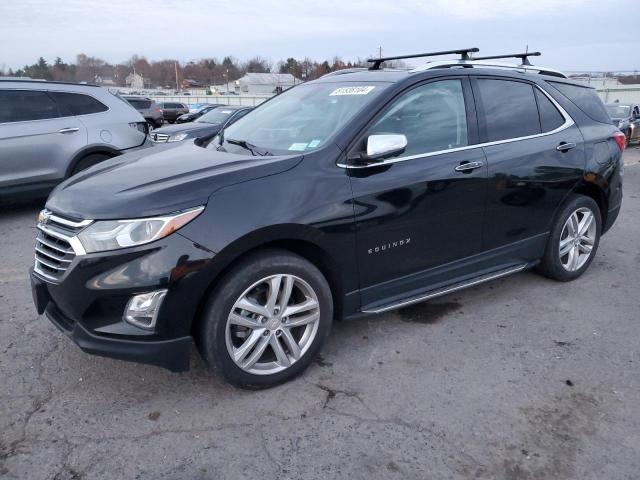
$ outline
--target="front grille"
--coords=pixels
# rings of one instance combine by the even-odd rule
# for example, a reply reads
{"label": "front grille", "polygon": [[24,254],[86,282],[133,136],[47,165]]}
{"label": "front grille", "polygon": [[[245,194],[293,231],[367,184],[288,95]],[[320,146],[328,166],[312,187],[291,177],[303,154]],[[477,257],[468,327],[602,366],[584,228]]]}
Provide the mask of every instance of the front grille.
{"label": "front grille", "polygon": [[35,245],[35,261],[34,270],[41,276],[50,281],[57,281],[61,279],[78,253],[77,248],[73,246],[79,242],[74,236],[92,222],[88,220],[78,222],[54,215],[45,210],[41,214],[41,218],[37,225],[38,232]]}
{"label": "front grille", "polygon": [[156,133],[155,132],[151,134],[151,138],[153,142],[159,142],[157,143],[163,142],[167,142],[169,138],[170,134]]}

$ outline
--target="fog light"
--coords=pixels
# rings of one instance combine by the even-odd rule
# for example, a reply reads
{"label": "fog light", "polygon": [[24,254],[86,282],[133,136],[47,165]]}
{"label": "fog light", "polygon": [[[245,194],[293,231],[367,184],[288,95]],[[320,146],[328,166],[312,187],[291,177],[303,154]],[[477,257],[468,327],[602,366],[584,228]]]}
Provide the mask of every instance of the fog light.
{"label": "fog light", "polygon": [[133,296],[128,302],[123,317],[126,322],[143,329],[151,330],[155,328],[158,313],[163,300],[168,290],[164,289]]}

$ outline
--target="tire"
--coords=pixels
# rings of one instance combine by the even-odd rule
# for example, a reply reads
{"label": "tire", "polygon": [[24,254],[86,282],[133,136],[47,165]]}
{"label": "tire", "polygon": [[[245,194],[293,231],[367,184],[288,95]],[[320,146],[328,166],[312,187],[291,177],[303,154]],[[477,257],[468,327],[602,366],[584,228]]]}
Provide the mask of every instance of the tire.
{"label": "tire", "polygon": [[[602,220],[600,210],[596,202],[588,196],[574,195],[564,205],[558,215],[549,237],[544,255],[538,269],[545,276],[560,281],[571,281],[582,275],[587,269],[595,256],[599,243],[602,226]],[[579,237],[574,234],[576,224],[581,230],[586,224],[590,224]],[[581,223],[589,218],[589,213],[592,218],[591,222]],[[565,254],[561,256],[561,243]]]}
{"label": "tire", "polygon": [[[251,255],[232,268],[217,284],[208,301],[196,340],[202,356],[211,368],[222,373],[227,380],[236,386],[254,389],[271,387],[292,379],[305,370],[317,355],[330,331],[333,317],[333,302],[330,288],[322,273],[310,262],[299,256],[286,251],[272,249]],[[289,285],[292,292],[285,306],[283,300]],[[252,307],[253,312],[239,308],[239,304]],[[280,345],[280,353],[276,354],[275,344]],[[305,309],[295,314],[296,307]],[[287,311],[291,312],[288,317],[281,314]],[[272,291],[278,292],[276,296],[271,296]],[[301,325],[291,327],[294,322]],[[231,358],[235,352],[237,359]]]}
{"label": "tire", "polygon": [[625,148],[629,147],[631,143],[631,132],[632,131],[628,130],[624,132],[625,138]]}
{"label": "tire", "polygon": [[71,172],[71,176],[75,175],[80,172],[107,159],[112,158],[109,155],[96,153],[97,154],[90,154],[83,158],[78,161]]}

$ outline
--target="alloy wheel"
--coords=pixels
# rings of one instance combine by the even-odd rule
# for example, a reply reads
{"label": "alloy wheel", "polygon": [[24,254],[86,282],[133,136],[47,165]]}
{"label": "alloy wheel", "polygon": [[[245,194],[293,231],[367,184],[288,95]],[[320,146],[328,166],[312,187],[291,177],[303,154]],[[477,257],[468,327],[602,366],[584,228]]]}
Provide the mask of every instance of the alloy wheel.
{"label": "alloy wheel", "polygon": [[320,319],[320,308],[316,293],[309,284],[297,276],[285,274],[279,274],[264,278],[254,283],[236,300],[227,319],[225,332],[227,351],[236,365],[244,371],[256,375],[269,375],[285,370],[302,358],[313,342],[318,330]]}
{"label": "alloy wheel", "polygon": [[563,267],[568,271],[577,271],[587,262],[591,255],[596,238],[596,223],[594,214],[589,208],[581,207],[573,212],[566,221],[560,236],[559,253],[560,261]]}

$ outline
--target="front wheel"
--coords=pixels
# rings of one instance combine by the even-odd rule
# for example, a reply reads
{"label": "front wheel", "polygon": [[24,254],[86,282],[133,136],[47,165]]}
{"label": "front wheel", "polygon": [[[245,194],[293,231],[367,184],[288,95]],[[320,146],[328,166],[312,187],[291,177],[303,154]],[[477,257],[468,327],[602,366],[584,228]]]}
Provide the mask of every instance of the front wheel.
{"label": "front wheel", "polygon": [[199,348],[208,364],[213,368],[220,371],[233,384],[248,388],[262,388],[276,385],[291,379],[306,369],[320,350],[330,330],[333,314],[333,304],[330,288],[322,273],[312,264],[303,258],[288,252],[279,250],[270,250],[251,256],[232,269],[219,283],[220,287],[215,290],[206,308],[198,341]]}
{"label": "front wheel", "polygon": [[550,234],[544,256],[539,268],[544,275],[559,281],[570,281],[580,276],[586,271],[593,259],[598,248],[602,226],[600,209],[594,200],[587,196],[576,195],[570,199],[562,209]]}

